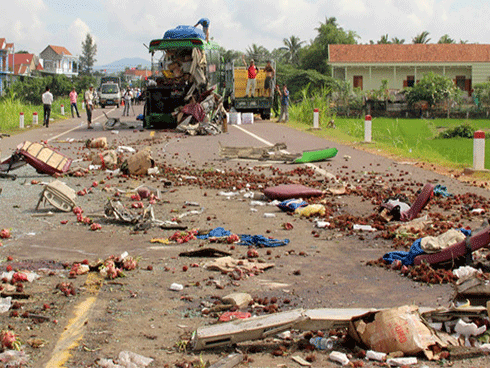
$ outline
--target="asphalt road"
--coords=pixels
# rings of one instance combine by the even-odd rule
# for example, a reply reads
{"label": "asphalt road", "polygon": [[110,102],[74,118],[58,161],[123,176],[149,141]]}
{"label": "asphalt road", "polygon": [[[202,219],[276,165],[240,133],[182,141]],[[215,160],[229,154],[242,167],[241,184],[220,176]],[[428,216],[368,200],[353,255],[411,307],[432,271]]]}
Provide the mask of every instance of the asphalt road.
{"label": "asphalt road", "polygon": [[[57,322],[56,326],[44,324],[30,325],[26,321],[2,316],[2,321],[15,327],[25,341],[32,335],[43,336],[48,342],[44,348],[29,350],[34,367],[89,366],[99,357],[115,357],[122,348],[155,358],[158,366],[193,357],[171,349],[183,334],[211,321],[199,313],[203,302],[210,302],[233,291],[245,291],[254,295],[289,299],[281,308],[390,307],[410,303],[430,307],[450,304],[453,289],[448,285],[432,286],[414,282],[393,272],[364,265],[366,261],[378,258],[393,247],[391,242],[380,239],[373,233],[348,236],[339,229],[319,231],[310,220],[287,216],[273,206],[254,206],[240,195],[229,197],[221,195],[217,185],[228,178],[216,176],[215,182],[187,185],[196,169],[211,173],[226,172],[241,185],[255,185],[254,180],[289,173],[291,179],[299,182],[313,180],[327,188],[332,182],[324,179],[333,175],[340,180],[372,192],[405,183],[410,191],[428,182],[444,184],[454,194],[473,193],[488,200],[490,192],[433,172],[367,152],[362,144],[352,147],[334,143],[277,123],[257,120],[253,125],[230,126],[227,133],[214,136],[188,136],[181,133],[143,130],[134,116],[121,117],[122,109],[95,109],[93,130],[87,130],[83,117],[51,123],[49,128],[39,127],[0,141],[3,159],[22,141],[47,141],[75,160],[71,167],[88,166],[88,150],[83,148],[85,139],[106,136],[110,146],[151,147],[153,159],[168,170],[157,177],[125,178],[109,178],[105,172],[91,171],[84,177],[64,176],[64,181],[77,191],[92,187],[92,193],[77,197],[77,203],[87,215],[102,223],[102,231],[95,232],[78,223],[72,214],[55,211],[47,205],[35,210],[42,187],[32,183],[53,181],[51,177],[39,174],[29,165],[16,170],[17,180],[0,179],[0,228],[11,228],[13,237],[4,241],[0,257],[10,256],[20,264],[50,265],[61,270],[61,263],[100,259],[127,251],[133,256],[141,258],[141,268],[118,283],[98,284],[100,289],[92,294],[87,291],[89,278],[78,278],[73,281],[80,291],[76,298],[68,299],[53,292],[58,279],[46,277],[26,289],[34,296],[24,307],[39,313],[46,313]],[[287,248],[280,247],[270,251],[258,250],[262,259],[276,263],[274,268],[259,276],[231,282],[228,276],[212,276],[203,268],[204,260],[196,259],[198,266],[187,269],[190,262],[178,255],[186,245],[177,244],[163,245],[150,243],[150,238],[167,238],[173,232],[153,228],[143,232],[133,232],[129,226],[114,224],[99,217],[110,194],[92,183],[101,182],[122,190],[133,189],[142,184],[162,189],[162,201],[154,208],[157,219],[169,219],[195,208],[185,205],[186,201],[198,202],[203,212],[196,216],[183,216],[183,222],[191,228],[213,228],[221,226],[238,234],[265,234],[280,239],[287,237],[291,240]],[[269,146],[285,142],[289,153],[332,147],[339,149],[337,157],[329,161],[307,165],[296,165],[249,160],[223,160],[219,155],[219,146]],[[335,215],[347,214],[367,218],[375,209],[372,203],[361,196],[333,196],[326,204],[335,208]],[[135,124],[135,129],[103,130],[104,113]],[[253,354],[255,361],[250,366],[259,367],[290,363],[287,358],[271,358],[271,353]],[[243,257],[246,249],[220,245],[236,257]],[[167,289],[173,282],[186,285],[181,295]],[[213,363],[220,358],[220,350],[203,353]],[[483,218],[476,216],[467,220],[466,225],[477,227]],[[247,183],[242,182],[237,172],[256,175]],[[318,364],[329,366],[327,355],[319,357]],[[288,232],[281,226],[290,221],[295,228]],[[53,308],[41,311],[42,303],[51,303]],[[173,186],[165,187],[167,175],[173,179]],[[135,106],[135,116],[141,112],[143,106]],[[146,265],[153,265],[153,272],[145,272]],[[73,332],[72,337],[65,337],[63,331]],[[263,217],[265,213],[274,213],[274,218]],[[205,243],[191,243],[194,248]],[[173,177],[173,170],[181,173]]]}

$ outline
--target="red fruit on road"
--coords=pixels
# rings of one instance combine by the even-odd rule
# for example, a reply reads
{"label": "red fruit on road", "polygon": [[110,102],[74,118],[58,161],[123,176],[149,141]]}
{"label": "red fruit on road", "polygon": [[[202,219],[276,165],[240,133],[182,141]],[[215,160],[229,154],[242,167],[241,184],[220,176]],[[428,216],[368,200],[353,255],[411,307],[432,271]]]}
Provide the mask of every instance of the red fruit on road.
{"label": "red fruit on road", "polygon": [[247,257],[250,258],[258,258],[259,256],[259,254],[257,250],[253,248],[252,248],[247,251]]}
{"label": "red fruit on road", "polygon": [[11,233],[10,229],[2,229],[0,232],[0,238],[5,239],[9,238],[11,237]]}

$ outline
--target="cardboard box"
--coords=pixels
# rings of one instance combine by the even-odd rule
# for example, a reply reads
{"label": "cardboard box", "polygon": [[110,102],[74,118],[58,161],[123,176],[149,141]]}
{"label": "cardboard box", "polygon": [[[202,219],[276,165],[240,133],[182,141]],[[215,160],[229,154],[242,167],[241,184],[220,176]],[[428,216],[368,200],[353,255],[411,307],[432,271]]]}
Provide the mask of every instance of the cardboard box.
{"label": "cardboard box", "polygon": [[439,351],[443,348],[447,348],[447,340],[443,341],[437,334],[435,330],[425,324],[420,315],[417,306],[412,305],[389,309],[382,310],[377,312],[371,312],[359,317],[352,319],[349,328],[349,334],[357,341],[366,345],[369,349],[380,352],[388,353],[400,351],[407,355],[416,355],[423,352],[429,360],[438,359],[438,357],[431,349],[431,347],[439,346],[434,350]]}

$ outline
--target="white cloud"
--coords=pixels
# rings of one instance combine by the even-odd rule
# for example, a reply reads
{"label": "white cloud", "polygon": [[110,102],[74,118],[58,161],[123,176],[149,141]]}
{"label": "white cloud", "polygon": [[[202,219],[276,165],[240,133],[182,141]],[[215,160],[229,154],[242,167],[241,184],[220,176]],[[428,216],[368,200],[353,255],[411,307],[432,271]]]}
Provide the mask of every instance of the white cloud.
{"label": "white cloud", "polygon": [[364,0],[343,0],[339,3],[341,4],[342,14],[357,13],[365,13],[367,9]]}
{"label": "white cloud", "polygon": [[2,10],[0,14],[1,33],[0,37],[5,37],[7,42],[14,42],[16,45],[16,49],[23,48],[27,48],[31,51],[36,52],[40,49],[50,35],[46,29],[46,25],[42,18],[43,14],[46,12],[47,8],[42,0],[32,0],[30,1],[9,1],[2,5]]}
{"label": "white cloud", "polygon": [[346,31],[353,31],[361,37],[357,42],[366,43],[379,40],[382,35],[388,34],[389,38],[397,37],[410,44],[412,38],[424,31],[428,31],[432,42],[436,42],[444,33],[458,41],[462,39],[471,42],[490,43],[490,23],[481,15],[490,13],[490,3],[486,0],[350,0],[327,1],[323,0],[176,0],[84,0],[83,4],[59,6],[59,0],[11,0],[0,12],[1,36],[37,53],[48,44],[63,45],[75,54],[80,52],[81,43],[88,30],[95,39],[98,47],[97,59],[102,64],[126,57],[139,57],[150,59],[143,45],[156,38],[161,38],[166,30],[181,25],[194,25],[199,18],[206,17],[211,20],[210,35],[224,48],[244,51],[253,44],[264,46],[270,50],[282,46],[282,40],[294,35],[308,42],[317,36],[316,28],[328,18],[335,17],[339,25]]}
{"label": "white cloud", "polygon": [[[71,24],[68,29],[68,33],[70,37],[72,46],[71,45],[69,49],[73,55],[81,54],[81,43],[85,40],[87,33],[91,33],[88,25],[79,18],[76,18]],[[92,36],[95,43],[97,43],[97,39],[93,34]]]}

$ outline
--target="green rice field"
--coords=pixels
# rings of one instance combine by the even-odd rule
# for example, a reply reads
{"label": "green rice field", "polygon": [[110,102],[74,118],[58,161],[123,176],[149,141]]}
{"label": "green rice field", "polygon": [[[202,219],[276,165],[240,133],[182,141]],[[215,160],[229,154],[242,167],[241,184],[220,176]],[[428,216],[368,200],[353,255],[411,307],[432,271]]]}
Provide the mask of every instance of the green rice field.
{"label": "green rice field", "polygon": [[[464,123],[468,124],[475,130],[482,130],[486,132],[485,158],[486,156],[485,168],[490,170],[490,143],[488,139],[490,135],[490,120],[483,119],[479,120],[447,119],[410,119],[372,118],[372,146],[394,155],[404,158],[434,163],[455,168],[473,167],[473,139],[459,138],[442,139],[437,137],[439,133],[449,128],[453,128]],[[335,141],[348,143],[363,142],[364,138],[364,119],[335,118],[336,129],[322,127],[319,131],[310,130],[312,133]],[[306,130],[312,128],[312,123],[305,124],[292,121],[291,125],[301,130]]]}

